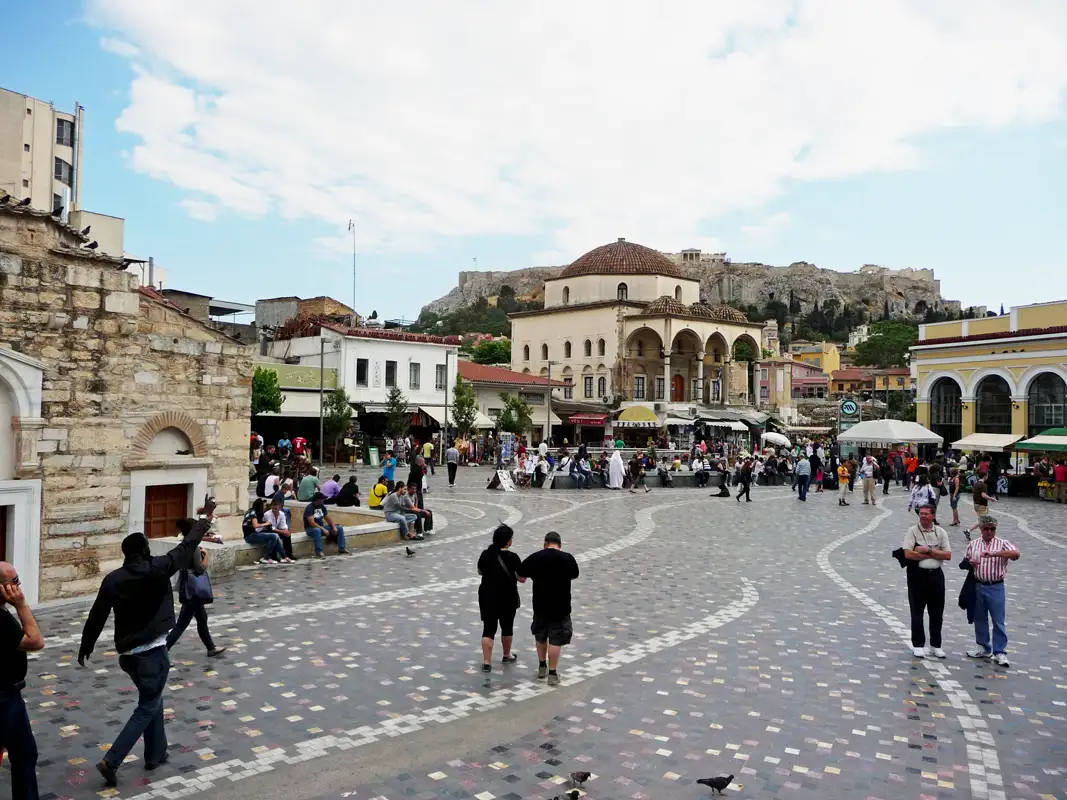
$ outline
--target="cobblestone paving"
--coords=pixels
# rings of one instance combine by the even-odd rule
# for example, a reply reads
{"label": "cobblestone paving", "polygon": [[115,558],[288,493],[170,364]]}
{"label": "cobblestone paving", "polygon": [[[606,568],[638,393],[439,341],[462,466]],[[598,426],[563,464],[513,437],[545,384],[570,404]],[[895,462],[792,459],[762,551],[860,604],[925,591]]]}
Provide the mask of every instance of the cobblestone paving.
{"label": "cobblestone paving", "polygon": [[695,778],[733,773],[728,795],[753,797],[928,798],[1067,798],[1067,682],[1063,641],[1067,630],[1066,533],[1064,506],[1017,501],[1000,503],[1001,533],[1020,547],[1024,558],[1008,567],[1010,670],[968,661],[962,654],[973,638],[955,601],[964,573],[954,568],[965,545],[960,529],[950,529],[956,556],[947,568],[946,661],[928,664],[913,659],[901,633],[908,623],[904,573],[890,557],[910,520],[902,494],[891,494],[886,505],[839,507],[829,492],[799,503],[787,488],[756,489],[752,504],[712,499],[699,490],[657,490],[647,495],[600,491],[485,492],[487,470],[462,470],[454,492],[438,481],[428,500],[443,524],[411,560],[395,547],[287,567],[249,569],[218,585],[211,613],[215,640],[231,648],[223,659],[208,661],[193,629],[177,644],[166,702],[171,761],[153,774],[142,771],[140,744],[122,771],[118,790],[105,790],[93,767],[132,710],[136,695],[104,638],[87,671],[74,663],[85,608],[51,611],[40,618],[50,646],[32,663],[26,696],[41,753],[39,776],[45,797],[171,797],[223,791],[234,782],[297,763],[370,744],[480,714],[506,715],[515,704],[553,692],[535,679],[527,587],[516,627],[519,662],[482,676],[474,562],[499,518],[513,524],[520,556],[536,549],[545,530],[558,529],[584,570],[574,587],[575,640],[560,663],[564,686],[584,686],[576,701],[552,709],[539,725],[482,752],[442,753],[436,767],[409,771],[337,794],[355,800],[414,798],[550,798],[564,793],[574,769],[594,773],[583,789],[589,798],[699,798],[711,794]]}

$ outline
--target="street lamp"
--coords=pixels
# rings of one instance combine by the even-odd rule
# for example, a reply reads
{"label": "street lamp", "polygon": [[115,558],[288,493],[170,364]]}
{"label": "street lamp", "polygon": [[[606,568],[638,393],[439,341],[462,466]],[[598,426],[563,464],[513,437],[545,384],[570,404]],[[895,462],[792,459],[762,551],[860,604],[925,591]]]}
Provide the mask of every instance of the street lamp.
{"label": "street lamp", "polygon": [[548,366],[547,416],[546,428],[547,434],[545,438],[547,446],[551,446],[552,395],[552,366],[560,364],[562,362],[550,360],[547,362]]}

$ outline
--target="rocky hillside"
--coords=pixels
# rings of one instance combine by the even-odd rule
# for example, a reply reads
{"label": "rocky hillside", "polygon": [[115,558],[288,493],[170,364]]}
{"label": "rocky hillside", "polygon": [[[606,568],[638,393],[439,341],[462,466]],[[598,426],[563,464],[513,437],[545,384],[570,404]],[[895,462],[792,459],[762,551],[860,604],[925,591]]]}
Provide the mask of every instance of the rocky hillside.
{"label": "rocky hillside", "polygon": [[[844,305],[855,307],[864,305],[875,319],[882,314],[887,303],[893,316],[922,316],[927,310],[960,312],[960,302],[944,300],[932,270],[894,269],[868,265],[849,273],[835,271],[804,262],[779,267],[756,263],[732,262],[721,254],[695,254],[691,251],[677,254],[666,253],[690,276],[701,281],[701,297],[708,303],[764,306],[770,299],[788,303],[791,293],[803,312],[810,311],[814,303],[835,297]],[[544,280],[557,276],[563,266],[522,268],[508,272],[472,271],[460,272],[458,286],[443,297],[428,304],[424,309],[441,315],[469,305],[480,298],[497,295],[503,286],[510,286],[518,297],[538,298],[542,294]]]}

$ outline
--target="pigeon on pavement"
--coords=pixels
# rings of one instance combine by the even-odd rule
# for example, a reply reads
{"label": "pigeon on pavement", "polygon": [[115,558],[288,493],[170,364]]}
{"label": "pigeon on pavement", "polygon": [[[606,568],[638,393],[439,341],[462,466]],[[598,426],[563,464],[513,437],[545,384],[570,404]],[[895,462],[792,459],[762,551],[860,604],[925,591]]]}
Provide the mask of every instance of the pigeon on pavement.
{"label": "pigeon on pavement", "polygon": [[587,771],[576,771],[571,773],[570,777],[573,784],[581,786],[590,779],[591,773]]}
{"label": "pigeon on pavement", "polygon": [[728,776],[723,776],[699,779],[695,782],[709,787],[721,795],[726,787],[727,788],[732,781],[734,776],[732,774]]}
{"label": "pigeon on pavement", "polygon": [[406,555],[406,557],[410,558],[415,556],[416,553],[417,552],[409,547],[405,547]]}

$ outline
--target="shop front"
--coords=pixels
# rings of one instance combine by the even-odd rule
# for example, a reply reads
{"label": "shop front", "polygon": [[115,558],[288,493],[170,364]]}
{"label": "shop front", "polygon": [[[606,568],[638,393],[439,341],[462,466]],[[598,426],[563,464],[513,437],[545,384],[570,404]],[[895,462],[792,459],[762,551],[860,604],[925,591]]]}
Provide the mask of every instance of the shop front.
{"label": "shop front", "polygon": [[605,433],[609,414],[577,413],[569,416],[569,422],[574,428],[573,439],[574,445],[584,444],[589,448],[601,446],[605,439]]}
{"label": "shop front", "polygon": [[616,420],[612,424],[612,433],[617,448],[622,441],[622,447],[628,449],[644,449],[648,447],[650,441],[654,443],[656,433],[660,425],[658,418],[654,411],[644,406],[635,405],[623,409]]}

